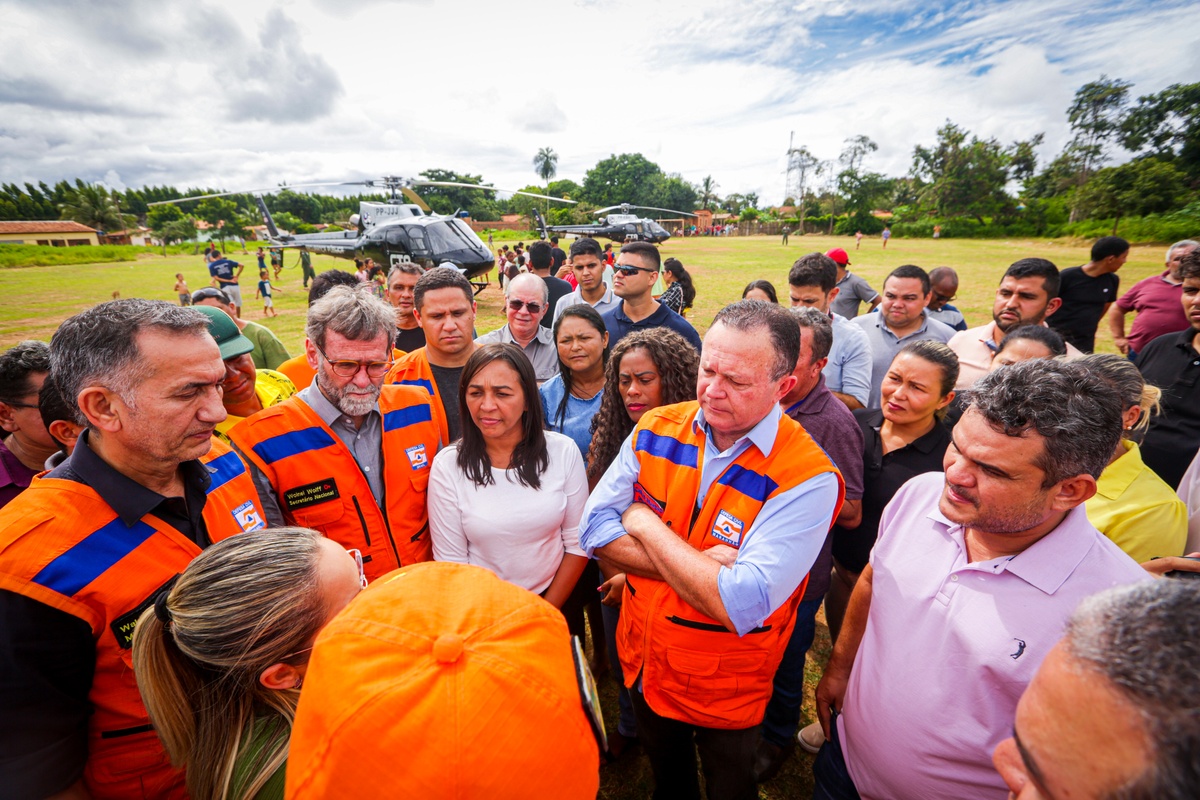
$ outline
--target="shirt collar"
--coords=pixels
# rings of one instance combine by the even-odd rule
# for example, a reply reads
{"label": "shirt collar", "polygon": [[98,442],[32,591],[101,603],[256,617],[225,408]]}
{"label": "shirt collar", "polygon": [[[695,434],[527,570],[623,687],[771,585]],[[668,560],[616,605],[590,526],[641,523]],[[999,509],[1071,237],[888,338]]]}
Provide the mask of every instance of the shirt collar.
{"label": "shirt collar", "polygon": [[[782,408],[775,403],[765,416],[746,434],[735,442],[730,449],[734,449],[744,441],[748,440],[757,447],[764,456],[769,455],[774,446],[779,430],[779,423],[783,413]],[[699,408],[693,423],[694,432],[705,434],[707,440],[712,441],[711,431],[705,420],[703,408]]]}
{"label": "shirt collar", "polygon": [[[168,498],[142,485],[110,465],[91,449],[88,440],[90,432],[85,430],[80,436],[71,455],[59,468],[65,468],[69,464],[71,469],[82,478],[121,519],[126,526],[132,526],[155,509]],[[197,459],[180,463],[189,507],[197,491],[202,499],[211,484],[211,471]]]}
{"label": "shirt collar", "polygon": [[1125,451],[1117,460],[1111,463],[1105,468],[1097,482],[1097,494],[1110,500],[1114,500],[1122,495],[1142,472],[1144,465],[1138,445],[1134,442],[1129,440],[1123,440],[1121,444]]}
{"label": "shirt collar", "polygon": [[827,401],[833,395],[826,389],[824,373],[820,373],[818,381],[805,397],[790,405],[784,410],[784,414],[791,416],[798,414],[812,415],[821,412],[824,408]]}
{"label": "shirt collar", "polygon": [[[550,345],[554,344],[552,330],[543,326],[539,325],[534,337],[526,347],[532,346],[536,343],[540,343],[544,345]],[[509,325],[506,323],[499,331],[499,336],[502,342],[516,345],[520,347],[512,333]]]}
{"label": "shirt collar", "polygon": [[[1090,551],[1097,531],[1087,519],[1085,506],[1081,504],[1069,512],[1054,529],[1021,552],[1006,559],[997,559],[1002,562],[1001,570],[1009,572],[1046,594],[1054,594],[1068,579]],[[957,533],[960,539],[966,533],[961,526],[948,520],[936,505],[927,517],[948,536]]]}

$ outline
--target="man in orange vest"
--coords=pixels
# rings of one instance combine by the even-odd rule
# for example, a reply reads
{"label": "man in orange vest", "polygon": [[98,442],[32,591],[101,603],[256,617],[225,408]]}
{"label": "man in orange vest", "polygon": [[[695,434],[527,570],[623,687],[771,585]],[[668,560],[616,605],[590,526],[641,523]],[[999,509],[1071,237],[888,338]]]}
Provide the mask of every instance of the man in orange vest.
{"label": "man in orange vest", "polygon": [[631,689],[641,742],[650,758],[657,788],[654,797],[700,798],[695,756],[698,747],[709,798],[757,798],[753,766],[760,725],[772,691],[772,679],[790,636],[807,575],[843,502],[844,488],[839,472],[798,423],[783,414],[778,402],[793,388],[800,345],[799,327],[785,309],[754,301],[741,301],[719,312],[704,339],[696,401],[647,411],[590,498],[580,527],[583,548],[626,576],[617,641],[625,685]]}
{"label": "man in orange vest", "polygon": [[0,780],[5,797],[184,798],[184,774],[172,767],[149,721],[131,670],[131,644],[135,620],[207,544],[265,524],[249,472],[236,454],[212,438],[215,427],[225,416],[219,389],[226,369],[201,313],[159,301],[121,300],[101,304],[63,322],[51,342],[51,377],[85,429],[70,456],[0,511],[0,693]]}
{"label": "man in orange vest", "polygon": [[441,267],[429,270],[419,278],[414,289],[414,314],[425,333],[426,341],[425,347],[415,350],[398,360],[386,383],[421,387],[430,394],[443,442],[450,443],[461,437],[458,389],[463,366],[476,349],[473,331],[476,314],[476,305],[471,284],[457,269]]}
{"label": "man in orange vest", "polygon": [[269,522],[313,528],[346,547],[362,552],[367,577],[372,580],[403,565],[432,559],[425,500],[431,463],[442,442],[431,399],[425,390],[412,386],[384,386],[384,379],[392,365],[392,344],[396,332],[394,310],[374,294],[369,283],[351,287],[337,286],[309,309],[305,345],[308,361],[317,374],[314,383],[284,402],[261,411],[237,424],[228,435],[251,466]]}

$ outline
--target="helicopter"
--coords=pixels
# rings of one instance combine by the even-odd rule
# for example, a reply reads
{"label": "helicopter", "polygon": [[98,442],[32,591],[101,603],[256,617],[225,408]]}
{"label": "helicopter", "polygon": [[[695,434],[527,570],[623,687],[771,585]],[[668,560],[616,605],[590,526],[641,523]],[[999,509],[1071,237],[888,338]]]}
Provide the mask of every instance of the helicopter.
{"label": "helicopter", "polygon": [[[268,189],[210,194],[148,204],[153,205],[174,204],[217,197],[248,194],[253,197],[269,234],[268,246],[279,248],[306,248],[310,251],[348,259],[371,259],[388,269],[399,263],[415,263],[426,269],[441,266],[454,266],[474,285],[477,295],[487,284],[485,275],[494,267],[494,256],[479,237],[463,220],[467,212],[460,211],[451,216],[434,215],[412,187],[417,186],[457,187],[515,194],[570,203],[575,201],[475,184],[406,179],[394,175],[374,180],[297,184],[285,188],[365,186],[390,190],[391,198],[386,202],[359,201],[359,213],[351,215],[349,222],[355,229],[327,233],[285,234],[278,229],[262,196]],[[412,202],[402,202],[400,195]]]}
{"label": "helicopter", "polygon": [[659,244],[670,238],[671,234],[654,220],[640,217],[630,213],[631,208],[659,211],[685,216],[696,217],[693,213],[654,207],[639,206],[626,203],[597,210],[592,213],[598,216],[620,208],[621,214],[609,214],[592,224],[576,225],[547,225],[537,208],[533,210],[541,238],[545,239],[549,233],[565,233],[580,236],[603,237],[615,242],[644,241]]}

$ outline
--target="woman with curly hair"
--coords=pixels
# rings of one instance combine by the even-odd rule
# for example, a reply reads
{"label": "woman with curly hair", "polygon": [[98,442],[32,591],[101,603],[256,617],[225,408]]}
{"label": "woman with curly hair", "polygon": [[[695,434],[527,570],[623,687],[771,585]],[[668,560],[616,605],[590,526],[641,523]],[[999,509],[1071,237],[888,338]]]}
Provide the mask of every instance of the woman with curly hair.
{"label": "woman with curly hair", "polygon": [[[695,400],[699,356],[693,347],[680,335],[666,328],[655,328],[629,334],[621,339],[612,350],[606,369],[606,377],[600,409],[594,418],[592,438],[588,461],[589,489],[594,488],[644,413],[655,407]],[[609,737],[610,755],[619,756],[630,740],[636,738],[636,726],[631,699],[622,683],[615,639],[625,578],[624,574],[606,574],[602,587],[603,618],[609,663],[618,682],[619,718],[615,733]]]}
{"label": "woman with curly hair", "polygon": [[686,311],[692,307],[696,295],[696,291],[691,276],[678,259],[670,258],[663,263],[663,280],[668,284],[668,288],[658,299],[659,303],[666,306],[682,316],[686,316]]}

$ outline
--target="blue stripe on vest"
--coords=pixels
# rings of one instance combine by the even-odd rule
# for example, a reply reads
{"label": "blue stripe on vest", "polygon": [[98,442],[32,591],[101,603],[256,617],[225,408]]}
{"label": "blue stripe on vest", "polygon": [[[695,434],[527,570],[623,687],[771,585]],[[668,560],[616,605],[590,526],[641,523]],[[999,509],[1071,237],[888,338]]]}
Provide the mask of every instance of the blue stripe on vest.
{"label": "blue stripe on vest", "polygon": [[717,483],[729,486],[741,493],[761,503],[765,502],[771,494],[777,490],[779,485],[768,476],[758,473],[733,463],[718,479]]}
{"label": "blue stripe on vest", "polygon": [[211,483],[206,493],[210,494],[217,490],[233,479],[246,472],[245,466],[235,452],[229,452],[205,464],[211,475]]}
{"label": "blue stripe on vest", "polygon": [[291,456],[331,446],[335,443],[333,438],[321,427],[311,427],[306,429],[292,431],[269,438],[253,446],[253,450],[265,463],[270,464]]}
{"label": "blue stripe on vest", "polygon": [[383,415],[383,429],[385,433],[404,428],[422,422],[433,421],[430,404],[420,404],[401,409],[390,411]]}
{"label": "blue stripe on vest", "polygon": [[121,519],[117,518],[89,535],[45,566],[33,579],[34,582],[65,596],[73,596],[156,533],[155,529],[147,523],[140,521],[128,528]]}
{"label": "blue stripe on vest", "polygon": [[394,382],[393,385],[404,385],[417,386],[423,388],[429,393],[431,397],[435,395],[434,387],[431,381],[426,379],[403,379]]}
{"label": "blue stripe on vest", "polygon": [[635,445],[635,450],[657,457],[663,458],[675,464],[695,469],[698,465],[699,448],[695,445],[683,443],[672,437],[655,434],[649,430],[644,429],[639,432]]}

